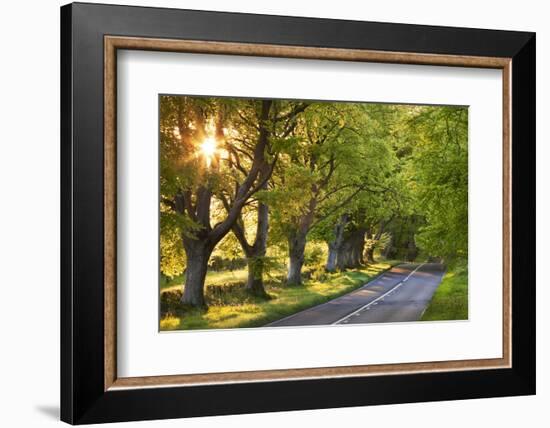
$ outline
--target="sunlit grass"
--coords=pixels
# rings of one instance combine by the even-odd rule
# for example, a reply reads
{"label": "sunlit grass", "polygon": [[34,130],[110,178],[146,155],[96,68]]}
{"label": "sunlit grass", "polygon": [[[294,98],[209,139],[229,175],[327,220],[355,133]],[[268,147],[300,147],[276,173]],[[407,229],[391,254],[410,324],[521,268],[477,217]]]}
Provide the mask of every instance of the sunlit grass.
{"label": "sunlit grass", "polygon": [[179,318],[172,316],[168,316],[161,319],[160,324],[160,329],[163,330],[171,330],[175,329],[179,326],[180,320]]}
{"label": "sunlit grass", "polygon": [[[398,262],[383,262],[370,265],[357,270],[330,274],[318,271],[313,272],[310,279],[306,280],[302,286],[285,286],[282,276],[277,277],[273,275],[266,283],[266,291],[272,299],[266,300],[246,295],[243,288],[246,277],[246,269],[230,272],[217,272],[209,273],[206,281],[209,286],[208,290],[213,291],[212,287],[226,287],[229,282],[235,287],[241,287],[241,290],[233,288],[225,294],[221,293],[215,293],[214,304],[210,303],[207,310],[189,309],[180,316],[172,314],[162,318],[160,324],[161,330],[180,330],[234,328],[241,327],[255,327],[264,325],[310,307],[320,304],[356,289],[388,269]],[[181,285],[167,288],[162,291],[174,293],[181,289]]]}
{"label": "sunlit grass", "polygon": [[[205,283],[206,285],[233,284],[246,281],[247,275],[247,268],[237,270],[229,271],[209,271],[206,278]],[[161,291],[163,292],[181,289],[184,281],[184,275],[182,275],[169,282],[161,282]]]}
{"label": "sunlit grass", "polygon": [[430,303],[421,320],[424,321],[447,320],[464,320],[468,319],[468,272],[466,267],[459,265],[449,270],[445,275],[441,283],[434,294]]}

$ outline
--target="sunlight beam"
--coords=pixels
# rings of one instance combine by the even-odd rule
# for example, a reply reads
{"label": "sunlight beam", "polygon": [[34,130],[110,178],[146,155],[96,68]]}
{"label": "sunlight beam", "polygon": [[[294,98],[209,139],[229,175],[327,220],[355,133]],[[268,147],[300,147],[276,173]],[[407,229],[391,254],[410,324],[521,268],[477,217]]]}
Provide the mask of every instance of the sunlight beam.
{"label": "sunlight beam", "polygon": [[217,150],[217,143],[215,139],[211,137],[207,138],[206,138],[200,146],[200,149],[202,153],[205,157],[207,165],[207,167],[210,167],[212,159],[212,158],[215,154]]}

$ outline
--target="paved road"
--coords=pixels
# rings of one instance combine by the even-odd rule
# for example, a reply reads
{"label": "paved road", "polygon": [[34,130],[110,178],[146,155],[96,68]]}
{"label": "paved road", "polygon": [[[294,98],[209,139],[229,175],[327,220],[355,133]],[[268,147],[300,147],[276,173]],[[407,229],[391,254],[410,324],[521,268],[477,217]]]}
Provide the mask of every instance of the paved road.
{"label": "paved road", "polygon": [[348,294],[266,325],[275,327],[290,326],[372,323],[414,321],[419,320],[444,274],[444,266],[437,263],[426,263],[422,264],[402,264],[395,267],[364,286]]}

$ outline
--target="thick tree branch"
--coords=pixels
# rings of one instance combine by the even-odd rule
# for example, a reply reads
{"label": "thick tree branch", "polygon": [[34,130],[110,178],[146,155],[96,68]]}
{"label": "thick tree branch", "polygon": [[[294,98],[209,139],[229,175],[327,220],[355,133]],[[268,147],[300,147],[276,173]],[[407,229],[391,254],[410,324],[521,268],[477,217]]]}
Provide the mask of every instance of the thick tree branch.
{"label": "thick tree branch", "polygon": [[[336,205],[331,209],[322,215],[318,215],[312,224],[310,228],[311,230],[324,220],[339,210],[346,205],[361,192],[366,191],[379,192],[378,190],[374,190],[367,186],[360,186],[352,193],[339,204]],[[384,192],[386,190],[381,190],[380,192]]]}
{"label": "thick tree branch", "polygon": [[286,113],[285,114],[276,116],[275,119],[277,122],[282,120],[291,119],[295,118],[298,114],[306,110],[306,108],[311,104],[307,103],[301,103],[303,104],[296,105],[293,109]]}
{"label": "thick tree branch", "polygon": [[248,195],[251,195],[250,190],[256,180],[265,161],[265,157],[264,153],[268,143],[268,132],[266,125],[272,105],[272,100],[263,100],[262,102],[259,139],[254,151],[254,160],[251,166],[249,173],[243,182],[238,188],[232,205],[225,220],[219,223],[213,228],[209,234],[209,239],[212,244],[217,244],[227,233],[231,228],[240,214],[243,206],[246,202]]}

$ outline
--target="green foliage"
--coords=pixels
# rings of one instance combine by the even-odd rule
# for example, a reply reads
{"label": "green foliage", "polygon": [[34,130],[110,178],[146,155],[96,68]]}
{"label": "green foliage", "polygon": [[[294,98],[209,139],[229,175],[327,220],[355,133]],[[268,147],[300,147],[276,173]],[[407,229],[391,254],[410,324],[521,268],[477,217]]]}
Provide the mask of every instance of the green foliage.
{"label": "green foliage", "polygon": [[307,243],[305,252],[304,257],[304,264],[307,266],[314,266],[321,265],[326,258],[327,253],[326,249],[326,245],[324,243],[317,241],[309,242]]}
{"label": "green foliage", "polygon": [[386,232],[383,232],[380,237],[379,239],[371,238],[369,238],[365,239],[365,248],[364,246],[365,251],[370,250],[380,250],[386,248],[389,244],[392,238],[390,233]]}
{"label": "green foliage", "polygon": [[160,237],[160,269],[163,275],[172,278],[182,274],[185,268],[185,256],[179,235],[177,230],[173,229],[171,230],[164,230]]}
{"label": "green foliage", "polygon": [[422,317],[422,321],[443,320],[468,320],[468,271],[466,262],[463,260],[456,263],[445,275],[441,283],[435,293],[426,311]]}
{"label": "green foliage", "polygon": [[255,279],[262,279],[262,274],[267,277],[271,277],[275,274],[281,270],[282,266],[278,257],[262,256],[264,257],[255,257],[247,259],[247,263],[253,274]]}
{"label": "green foliage", "polygon": [[[349,218],[343,231],[345,239],[356,232],[366,236],[364,249],[412,260],[420,254],[426,257],[443,257],[446,262],[466,259],[468,254],[468,110],[464,107],[394,105],[380,104],[178,96],[161,96],[160,104],[160,271],[166,279],[181,277],[187,264],[182,241],[206,239],[209,233],[228,218],[228,209],[237,197],[237,190],[252,167],[258,141],[267,134],[268,143],[262,153],[269,165],[274,165],[273,175],[262,185],[259,172],[251,186],[260,190],[246,195],[239,217],[242,222],[246,239],[251,243],[256,234],[258,202],[269,207],[269,227],[266,256],[248,261],[239,242],[231,232],[216,242],[209,264],[209,272],[240,269],[248,263],[253,267],[261,264],[270,281],[281,272],[287,259],[289,238],[299,230],[306,231],[305,267],[311,280],[328,281],[330,277],[321,268],[327,256],[326,244],[335,238],[335,226],[342,216]],[[209,155],[201,148],[208,139],[215,140],[214,152]],[[262,116],[266,103],[270,103],[267,119]],[[206,202],[201,210],[196,209],[201,200]],[[246,299],[242,304],[256,304]]]}
{"label": "green foliage", "polygon": [[243,257],[242,249],[238,241],[234,235],[230,233],[225,236],[222,240],[216,247],[212,255],[212,259],[219,259],[223,260],[234,261]]}
{"label": "green foliage", "polygon": [[418,212],[425,216],[425,225],[421,227],[416,239],[419,246],[433,256],[442,256],[448,259],[467,257],[468,245],[468,118],[467,109],[462,107],[432,107],[425,109],[415,117],[412,127],[418,138],[413,151],[409,172],[418,201]]}
{"label": "green foliage", "polygon": [[182,246],[182,235],[187,235],[192,236],[200,227],[186,216],[178,215],[161,203],[160,212],[160,270],[162,274],[170,278],[175,277],[183,273],[186,265],[185,258],[185,253]]}
{"label": "green foliage", "polygon": [[[343,212],[355,212],[367,208],[374,217],[384,214],[375,212],[377,205],[382,212],[382,199],[393,199],[387,195],[397,193],[392,183],[392,171],[395,165],[390,143],[391,138],[386,126],[382,123],[383,113],[388,111],[388,107],[375,105],[318,102],[311,104],[299,119],[295,134],[294,150],[283,153],[273,178],[273,185],[263,198],[272,208],[272,239],[285,240],[288,234],[303,226],[304,222],[310,223],[312,239],[329,240],[336,220]],[[385,207],[387,213],[391,211],[391,203]]]}
{"label": "green foliage", "polygon": [[160,218],[160,271],[166,276],[171,278],[179,275],[185,270],[185,255],[181,243],[181,229],[179,223],[179,219],[175,216],[161,209]]}

